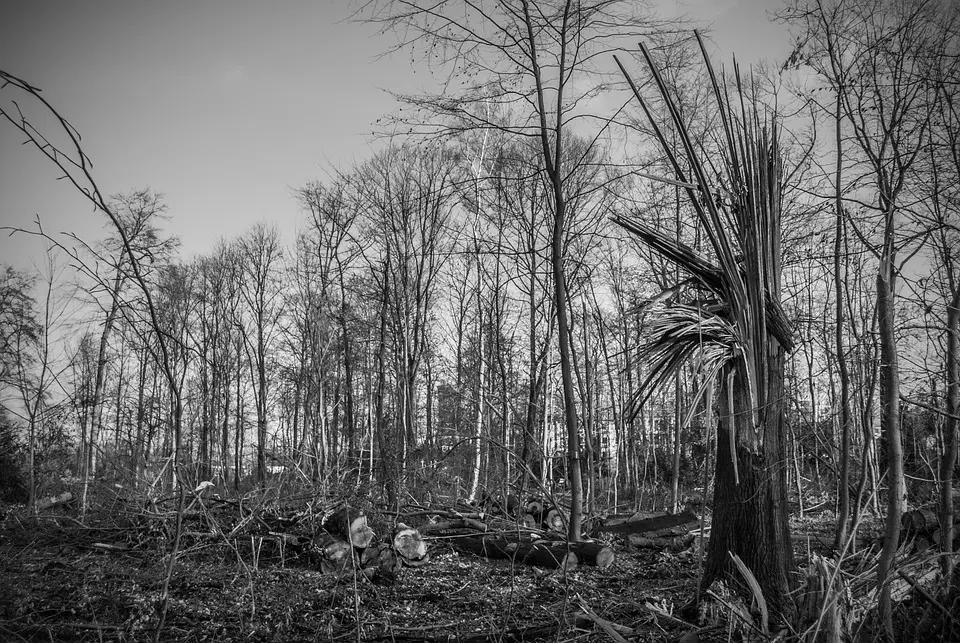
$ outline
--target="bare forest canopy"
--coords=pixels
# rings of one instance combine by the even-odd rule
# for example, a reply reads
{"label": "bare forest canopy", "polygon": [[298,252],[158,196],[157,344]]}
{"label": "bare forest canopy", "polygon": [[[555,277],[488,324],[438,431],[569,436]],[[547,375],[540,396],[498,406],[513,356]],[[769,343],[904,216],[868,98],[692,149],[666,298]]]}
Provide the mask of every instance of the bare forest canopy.
{"label": "bare forest canopy", "polygon": [[[714,512],[702,587],[721,577],[760,597],[766,627],[800,620],[789,519],[829,509],[835,518],[828,541],[842,554],[856,549],[866,521],[884,523],[874,569],[875,631],[893,638],[901,528],[919,524],[942,554],[934,559],[948,611],[958,605],[954,505],[960,397],[960,14],[947,0],[790,0],[775,14],[797,43],[789,59],[749,70],[710,57],[691,24],[663,21],[633,2],[428,2],[366,3],[357,15],[395,36],[396,47],[445,80],[441,94],[401,95],[405,109],[384,118],[393,135],[377,154],[294,190],[303,221],[289,245],[268,220],[187,260],[167,232],[163,185],[104,193],[64,105],[50,105],[29,81],[1,72],[4,123],[32,145],[3,154],[41,154],[76,187],[80,207],[94,206],[111,226],[104,238],[82,238],[38,228],[13,232],[44,237],[48,256],[38,271],[0,270],[0,494],[37,512],[42,499],[71,491],[85,513],[101,488],[153,498],[174,492],[210,482],[226,498],[297,483],[331,494],[358,494],[387,511],[436,501],[486,503],[549,497],[568,542],[583,540],[583,522],[637,510]],[[960,637],[954,615],[941,625]]]}

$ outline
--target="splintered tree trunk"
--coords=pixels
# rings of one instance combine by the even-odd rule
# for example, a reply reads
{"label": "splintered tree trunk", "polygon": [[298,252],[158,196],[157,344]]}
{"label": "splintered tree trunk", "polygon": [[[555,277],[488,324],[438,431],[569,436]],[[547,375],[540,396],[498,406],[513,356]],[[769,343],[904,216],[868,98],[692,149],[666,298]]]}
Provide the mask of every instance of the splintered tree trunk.
{"label": "splintered tree trunk", "polygon": [[761,416],[763,439],[756,435],[746,380],[739,372],[734,378],[724,377],[719,402],[716,475],[712,526],[702,584],[704,590],[718,577],[744,586],[744,579],[733,563],[731,554],[739,556],[756,577],[768,605],[774,613],[788,616],[793,608],[789,598],[788,572],[793,568],[792,548],[786,524],[787,518],[785,469],[782,465],[782,442],[779,446],[771,434],[782,429],[778,402],[780,390],[776,383],[777,362],[782,362],[782,352],[778,358],[771,357],[768,376],[773,381],[768,383],[770,406],[766,416]]}

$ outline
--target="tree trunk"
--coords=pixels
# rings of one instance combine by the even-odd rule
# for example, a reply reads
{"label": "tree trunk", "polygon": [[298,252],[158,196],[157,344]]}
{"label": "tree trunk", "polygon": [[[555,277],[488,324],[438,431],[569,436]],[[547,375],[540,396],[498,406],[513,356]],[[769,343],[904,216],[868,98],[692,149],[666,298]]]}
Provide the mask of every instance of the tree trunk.
{"label": "tree trunk", "polygon": [[850,381],[843,338],[844,332],[844,275],[840,269],[845,265],[843,258],[845,228],[843,217],[841,179],[842,171],[842,140],[841,95],[838,90],[836,110],[836,141],[837,155],[835,181],[835,227],[834,250],[834,285],[836,301],[835,332],[835,348],[841,388],[840,395],[840,423],[841,435],[840,472],[838,483],[839,501],[836,536],[834,545],[837,550],[841,550],[847,540],[850,517],[850,447],[851,443],[850,428],[851,423],[850,402]]}
{"label": "tree trunk", "polygon": [[906,495],[901,438],[899,393],[900,389],[898,359],[895,332],[895,281],[892,230],[888,229],[877,277],[877,311],[881,349],[880,372],[881,396],[881,426],[886,443],[889,472],[888,503],[884,534],[884,545],[878,562],[877,581],[880,587],[879,612],[888,640],[893,640],[893,609],[889,577],[892,571],[899,538],[901,520],[906,500]]}
{"label": "tree trunk", "polygon": [[485,391],[486,385],[486,357],[484,349],[483,316],[483,306],[480,287],[480,272],[478,264],[478,281],[477,285],[478,315],[477,327],[478,331],[479,369],[477,391],[477,407],[474,436],[474,460],[471,478],[471,483],[468,500],[473,503],[476,499],[480,480],[482,457],[482,432],[484,421]]}
{"label": "tree trunk", "polygon": [[243,412],[241,392],[242,365],[241,358],[241,345],[242,339],[238,337],[237,344],[237,366],[235,386],[236,402],[235,408],[234,461],[234,489],[239,490],[240,482],[242,475],[242,468],[243,428]]}
{"label": "tree trunk", "polygon": [[569,539],[575,542],[581,540],[582,484],[580,461],[579,430],[574,390],[570,341],[570,327],[568,319],[568,300],[563,253],[564,204],[557,185],[555,202],[556,212],[551,254],[555,291],[555,299],[557,314],[557,331],[559,343],[561,375],[564,403],[564,411],[567,433],[567,454],[569,470],[567,477],[570,487],[570,497],[571,507],[568,534]]}
{"label": "tree trunk", "polygon": [[256,373],[257,379],[256,401],[257,417],[257,480],[261,485],[265,482],[266,470],[266,441],[267,437],[266,422],[266,397],[267,393],[266,372],[266,361],[264,333],[264,321],[261,314],[258,320],[257,331]]}
{"label": "tree trunk", "polygon": [[349,458],[348,462],[353,466],[356,447],[356,430],[353,383],[353,361],[351,351],[351,343],[347,327],[346,302],[342,299],[341,306],[341,330],[343,345],[343,349],[345,400],[345,426]]}
{"label": "tree trunk", "polygon": [[[779,359],[771,358],[768,373],[768,409],[761,417],[764,438],[762,450],[748,446],[754,441],[749,438],[756,432],[746,379],[738,367],[735,374],[723,375],[719,398],[719,425],[717,429],[717,455],[712,528],[701,586],[704,590],[719,577],[743,587],[745,582],[731,559],[731,554],[739,556],[756,577],[768,605],[773,612],[788,617],[793,611],[789,590],[788,574],[793,567],[791,542],[786,527],[787,514],[785,480],[774,433],[782,430],[782,412],[779,401],[782,385],[777,384],[778,361],[782,366],[782,351],[778,350]],[[782,367],[778,377],[782,381]]]}
{"label": "tree trunk", "polygon": [[670,511],[676,514],[679,510],[680,496],[680,483],[681,445],[681,388],[680,373],[679,369],[675,376],[674,387],[674,436],[672,470],[671,488]]}
{"label": "tree trunk", "polygon": [[946,416],[944,430],[944,442],[940,465],[940,479],[941,539],[943,578],[953,580],[948,582],[959,583],[960,577],[955,577],[956,561],[952,555],[955,530],[953,503],[953,484],[960,440],[960,423],[957,418],[960,413],[960,287],[955,286],[955,291],[947,309],[946,396]]}
{"label": "tree trunk", "polygon": [[[397,500],[397,485],[392,464],[392,459],[393,448],[386,433],[387,429],[384,419],[384,399],[386,380],[386,353],[387,309],[389,301],[389,288],[387,278],[384,277],[383,288],[381,293],[380,310],[380,323],[376,363],[377,367],[377,382],[375,396],[375,425],[380,453],[381,469],[381,483],[386,491],[388,507],[395,505]],[[390,257],[389,244],[387,248],[385,275],[389,271]]]}
{"label": "tree trunk", "polygon": [[117,315],[119,304],[118,297],[123,281],[122,263],[117,269],[112,289],[110,293],[111,303],[101,334],[97,358],[97,365],[90,417],[90,428],[83,489],[81,505],[81,513],[85,512],[87,503],[87,495],[90,477],[96,475],[96,445],[98,440],[101,421],[101,400],[103,393],[107,359],[106,355],[109,338]]}

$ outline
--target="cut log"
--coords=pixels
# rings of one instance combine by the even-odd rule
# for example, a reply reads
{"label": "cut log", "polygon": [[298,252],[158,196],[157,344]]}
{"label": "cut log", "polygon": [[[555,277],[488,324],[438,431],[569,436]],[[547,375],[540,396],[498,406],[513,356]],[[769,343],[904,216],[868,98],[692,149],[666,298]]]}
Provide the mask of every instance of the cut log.
{"label": "cut log", "polygon": [[66,503],[73,499],[73,494],[70,492],[64,492],[58,495],[43,498],[37,501],[36,506],[36,511],[41,511],[52,507],[58,505]]}
{"label": "cut log", "polygon": [[543,521],[543,527],[551,531],[561,532],[565,531],[566,519],[557,508],[551,508],[546,514]]}
{"label": "cut log", "polygon": [[325,573],[340,572],[350,567],[353,563],[353,550],[349,543],[328,533],[321,533],[313,540],[313,549],[319,557],[321,570]]}
{"label": "cut log", "polygon": [[632,514],[619,514],[609,515],[602,520],[600,524],[601,528],[604,526],[612,526],[628,522],[633,522],[657,517],[661,515],[660,513],[639,511]]}
{"label": "cut log", "polygon": [[646,549],[655,549],[673,551],[680,551],[686,548],[695,541],[695,534],[690,533],[685,535],[669,537],[653,537],[637,534],[627,534],[627,542],[630,547]]}
{"label": "cut log", "polygon": [[577,555],[561,547],[537,543],[512,542],[505,539],[480,536],[460,536],[452,540],[454,546],[463,551],[492,559],[505,559],[526,564],[553,569],[561,568],[568,571],[574,569],[578,562]]}
{"label": "cut log", "polygon": [[636,520],[630,520],[610,525],[606,524],[600,527],[598,531],[610,533],[656,535],[661,536],[673,532],[680,532],[675,535],[685,533],[699,524],[699,519],[692,511],[686,510],[678,514],[667,514]]}
{"label": "cut log", "polygon": [[418,566],[424,562],[427,556],[427,547],[419,531],[402,523],[398,523],[393,534],[393,548],[403,563],[409,566]]}
{"label": "cut log", "polygon": [[353,546],[362,549],[370,546],[375,534],[368,525],[366,516],[362,513],[345,506],[333,513],[324,523],[324,528],[330,533],[341,536]]}
{"label": "cut log", "polygon": [[533,527],[539,527],[545,517],[547,509],[544,502],[540,500],[535,499],[527,501],[525,513],[533,518],[534,523]]}
{"label": "cut log", "polygon": [[481,499],[481,505],[488,513],[513,516],[517,514],[520,505],[519,500],[515,495],[509,494],[504,498],[503,492],[496,492],[494,493],[484,493]]}
{"label": "cut log", "polygon": [[535,541],[536,544],[547,545],[553,548],[564,550],[568,549],[577,556],[579,563],[591,566],[596,566],[602,569],[609,567],[615,560],[615,553],[613,549],[599,542],[585,541],[578,542],[552,541]]}
{"label": "cut log", "polygon": [[508,547],[512,560],[522,562],[530,565],[554,569],[558,568],[568,571],[575,569],[579,562],[577,554],[560,547],[553,547],[536,543],[510,543]]}
{"label": "cut log", "polygon": [[584,564],[597,567],[601,569],[605,569],[612,565],[615,560],[615,554],[613,549],[600,543],[592,542],[579,542],[577,543],[570,543],[570,548],[577,556],[579,561]]}
{"label": "cut log", "polygon": [[456,530],[467,530],[475,532],[484,532],[488,531],[488,524],[468,518],[458,519],[440,521],[435,523],[427,523],[420,526],[419,530],[421,534],[431,534],[437,532]]}

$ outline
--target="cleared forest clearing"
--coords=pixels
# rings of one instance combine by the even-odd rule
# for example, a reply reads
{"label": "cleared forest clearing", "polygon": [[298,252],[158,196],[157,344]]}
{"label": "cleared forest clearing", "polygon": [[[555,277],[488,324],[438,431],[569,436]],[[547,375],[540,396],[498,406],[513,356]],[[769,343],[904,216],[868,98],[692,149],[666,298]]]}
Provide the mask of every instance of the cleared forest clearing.
{"label": "cleared forest clearing", "polygon": [[[151,187],[108,193],[78,130],[45,92],[25,78],[0,69],[0,125],[94,216],[97,232],[49,231],[40,218],[0,232],[41,243],[44,261],[29,269],[0,265],[0,495],[2,511],[0,635],[28,640],[414,640],[474,643],[520,640],[887,642],[960,639],[960,497],[960,5],[946,0],[788,0],[775,16],[792,46],[784,61],[750,70],[719,64],[708,37],[682,17],[666,18],[634,0],[368,1],[351,15],[439,82],[389,94],[397,106],[373,125],[383,137],[368,158],[283,190],[299,217],[287,240],[273,213],[192,255],[169,230],[166,197]],[[234,180],[231,189],[250,199],[260,187]],[[237,72],[230,80],[249,92],[256,82]]]}
{"label": "cleared forest clearing", "polygon": [[[20,507],[6,505],[0,535],[0,574],[7,589],[0,600],[0,628],[5,640],[112,641],[150,640],[157,631],[157,610],[164,604],[165,616],[160,641],[429,641],[455,643],[483,643],[499,641],[644,641],[726,641],[731,635],[764,641],[758,609],[721,585],[712,586],[710,608],[690,611],[703,565],[698,519],[691,511],[669,521],[692,537],[681,542],[634,543],[632,530],[651,535],[668,533],[671,527],[648,531],[671,517],[646,511],[591,521],[596,544],[610,550],[610,560],[604,564],[558,565],[528,558],[483,557],[457,544],[464,533],[502,538],[513,536],[513,542],[549,539],[549,529],[534,529],[494,508],[441,501],[434,508],[412,503],[395,512],[381,512],[364,496],[325,498],[316,490],[288,487],[281,502],[271,493],[224,499],[198,491],[184,512],[178,528],[175,496],[142,507],[134,499],[115,496],[109,504],[100,505],[106,490],[96,492],[96,508],[80,522],[75,502],[48,508],[34,524]],[[823,508],[792,524],[802,579],[797,600],[806,611],[810,627],[833,628],[819,613],[836,514]],[[850,590],[840,607],[845,618],[864,617],[876,606],[870,580],[882,541],[881,524],[874,519],[860,527],[860,551],[845,555],[841,571]],[[930,587],[930,543],[908,551],[903,568],[914,577],[896,590],[903,627],[922,636],[935,636],[935,606],[918,593]],[[341,556],[328,554],[330,542],[348,542],[339,525],[347,505],[351,515],[364,517],[353,526],[371,534]],[[407,560],[401,553],[409,544],[394,539],[398,515],[423,534],[424,551]],[[398,552],[384,565],[382,552]]]}

